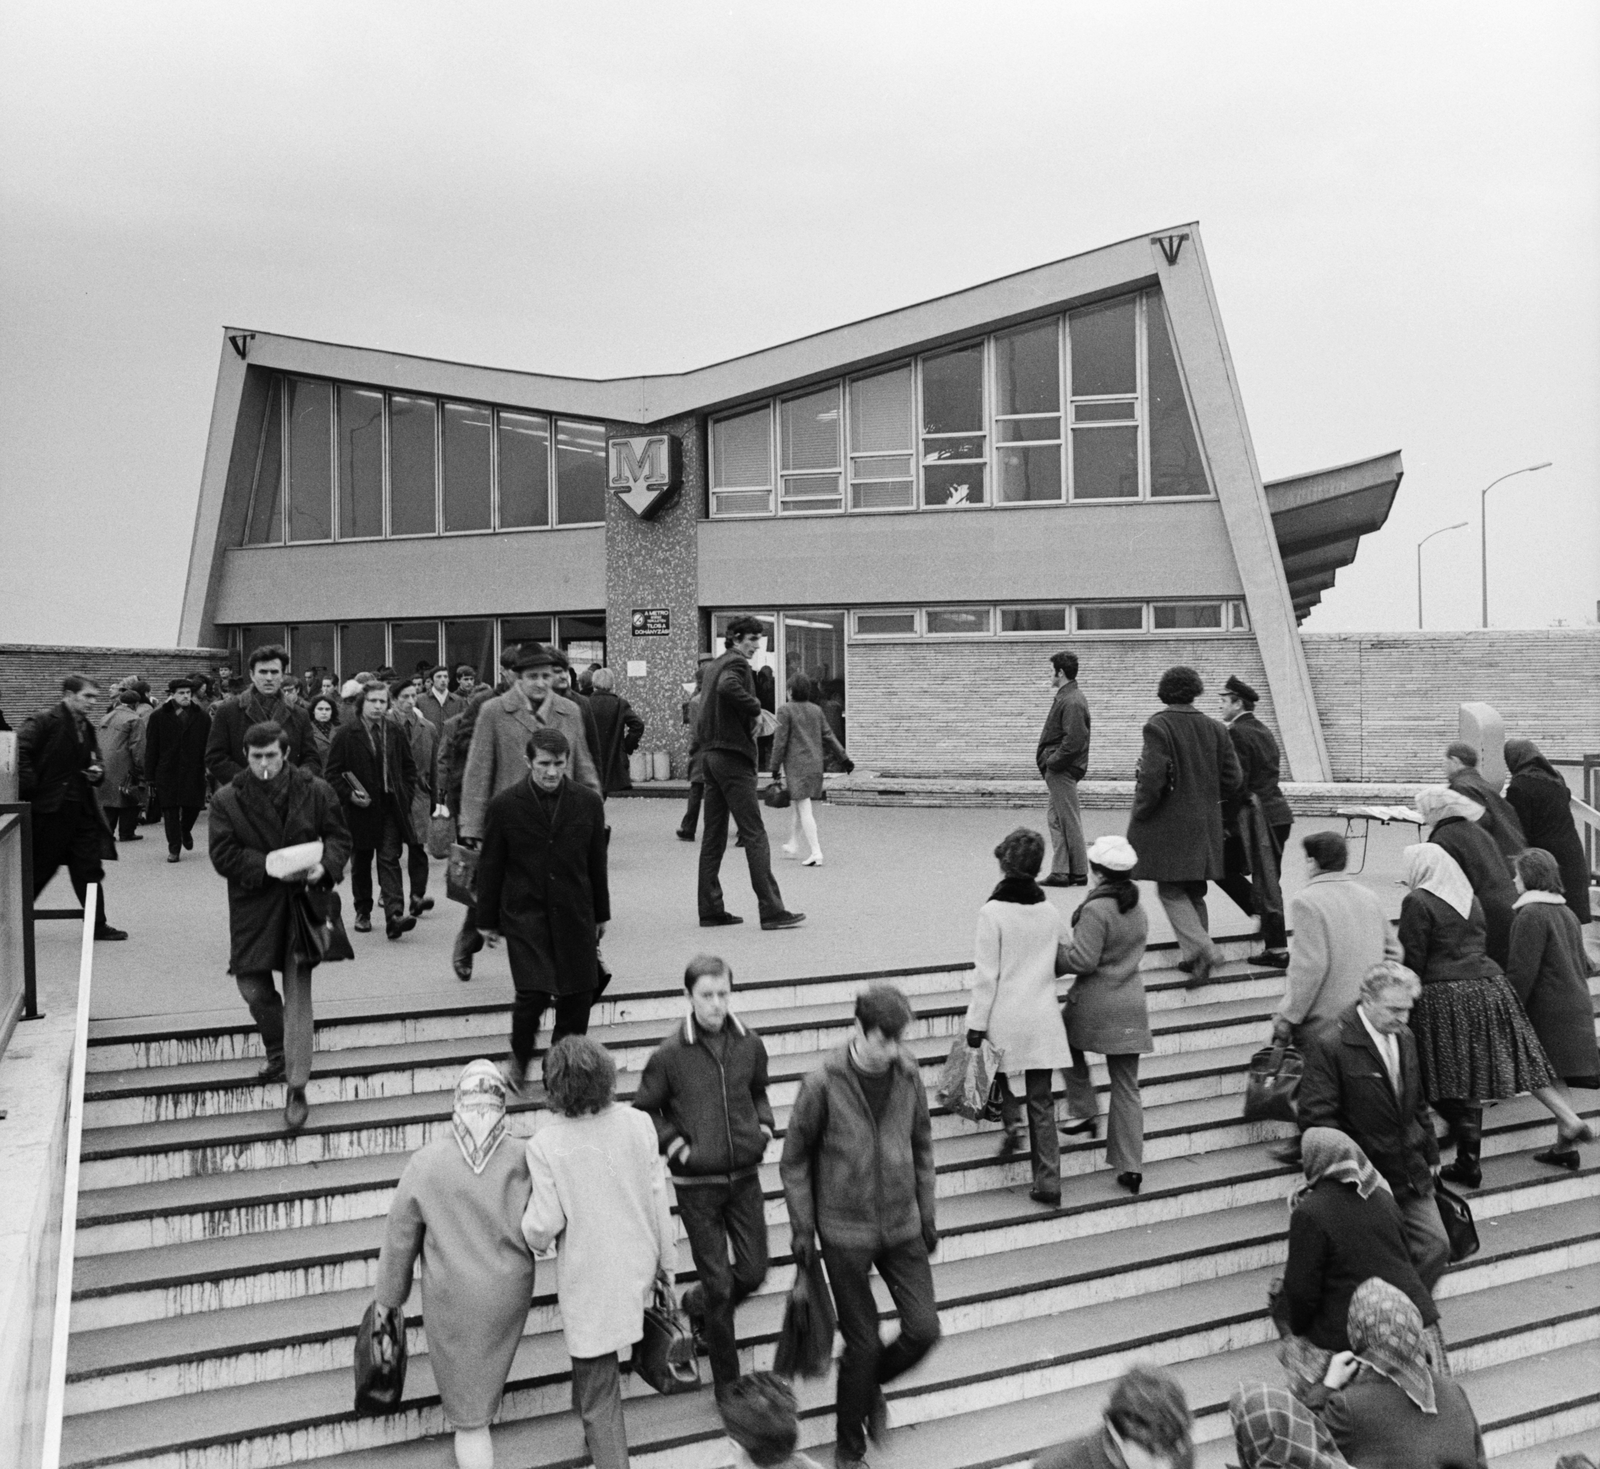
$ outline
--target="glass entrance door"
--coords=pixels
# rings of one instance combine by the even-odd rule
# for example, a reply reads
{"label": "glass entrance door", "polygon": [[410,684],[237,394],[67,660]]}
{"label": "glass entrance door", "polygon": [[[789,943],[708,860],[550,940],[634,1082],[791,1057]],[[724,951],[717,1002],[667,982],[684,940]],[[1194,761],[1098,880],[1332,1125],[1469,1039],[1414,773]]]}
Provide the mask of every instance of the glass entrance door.
{"label": "glass entrance door", "polygon": [[[795,675],[803,675],[812,683],[813,697],[841,744],[846,744],[845,615],[843,611],[803,611],[781,613],[781,644],[784,674],[782,682],[784,692]],[[826,769],[836,769],[839,762],[829,753],[826,759]]]}

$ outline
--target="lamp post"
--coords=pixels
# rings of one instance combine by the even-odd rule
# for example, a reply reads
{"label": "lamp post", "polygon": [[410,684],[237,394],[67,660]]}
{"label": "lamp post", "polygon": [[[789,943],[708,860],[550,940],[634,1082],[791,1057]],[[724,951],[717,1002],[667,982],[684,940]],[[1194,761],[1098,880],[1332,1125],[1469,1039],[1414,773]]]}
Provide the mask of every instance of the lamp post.
{"label": "lamp post", "polygon": [[1423,630],[1422,557],[1422,547],[1436,535],[1467,526],[1469,522],[1460,522],[1455,524],[1435,530],[1418,542],[1416,550],[1417,560],[1417,583],[1418,629]]}
{"label": "lamp post", "polygon": [[1532,472],[1551,466],[1551,460],[1524,467],[1501,476],[1487,486],[1480,494],[1481,585],[1481,627],[1487,629],[1487,548],[1486,525],[1486,497],[1489,491],[1503,481],[1520,474]]}

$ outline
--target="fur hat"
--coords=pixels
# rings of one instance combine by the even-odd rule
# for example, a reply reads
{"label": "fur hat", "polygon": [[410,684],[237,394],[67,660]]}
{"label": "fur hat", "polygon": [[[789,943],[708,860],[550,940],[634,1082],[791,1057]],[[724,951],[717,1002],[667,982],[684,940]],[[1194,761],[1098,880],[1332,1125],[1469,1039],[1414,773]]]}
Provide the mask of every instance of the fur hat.
{"label": "fur hat", "polygon": [[560,661],[551,647],[535,641],[519,645],[511,665],[512,670],[519,673],[525,670],[541,667],[554,667]]}

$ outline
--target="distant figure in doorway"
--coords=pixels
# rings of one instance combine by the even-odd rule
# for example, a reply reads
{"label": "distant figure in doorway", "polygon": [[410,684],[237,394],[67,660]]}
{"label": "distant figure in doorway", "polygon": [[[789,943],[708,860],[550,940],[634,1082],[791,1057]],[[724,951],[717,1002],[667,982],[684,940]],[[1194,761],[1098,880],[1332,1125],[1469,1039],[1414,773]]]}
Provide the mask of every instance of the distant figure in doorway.
{"label": "distant figure in doorway", "polygon": [[600,666],[589,674],[592,692],[587,696],[596,728],[603,795],[633,788],[627,760],[637,749],[645,729],[644,722],[633,709],[630,703],[616,691],[616,677],[612,670]]}
{"label": "distant figure in doorway", "polygon": [[1592,921],[1590,893],[1591,877],[1571,811],[1571,793],[1564,779],[1530,739],[1507,740],[1503,753],[1511,774],[1506,798],[1518,815],[1529,847],[1545,850],[1554,857],[1560,870],[1566,903],[1582,926]]}
{"label": "distant figure in doorway", "polygon": [[1447,785],[1485,808],[1485,813],[1478,823],[1490,836],[1508,862],[1528,846],[1518,814],[1514,807],[1480,772],[1478,751],[1466,742],[1455,742],[1446,747],[1443,765]]}
{"label": "distant figure in doorway", "polygon": [[1052,846],[1051,870],[1041,881],[1041,886],[1074,886],[1088,884],[1086,852],[1077,786],[1087,773],[1091,722],[1087,702],[1076,681],[1079,667],[1077,655],[1062,650],[1051,656],[1053,700],[1036,747],[1036,762],[1049,792],[1048,830]]}
{"label": "distant figure in doorway", "polygon": [[406,842],[406,867],[410,890],[408,909],[410,916],[417,918],[434,907],[434,898],[427,896],[430,868],[426,843],[435,807],[438,732],[420,711],[418,703],[418,684],[412,680],[397,682],[391,691],[391,718],[403,731],[409,742],[416,774],[410,806],[411,840]]}
{"label": "distant figure in doorway", "polygon": [[146,770],[160,804],[168,849],[167,862],[179,862],[182,851],[193,850],[193,827],[206,802],[206,774],[205,757],[211,725],[210,715],[194,700],[193,686],[188,679],[175,678],[168,685],[170,698],[151,715],[146,737]]}
{"label": "distant figure in doorway", "polygon": [[1222,719],[1228,729],[1241,770],[1242,786],[1224,805],[1225,844],[1224,859],[1225,875],[1219,885],[1244,913],[1259,918],[1263,950],[1249,961],[1270,968],[1286,969],[1289,959],[1281,882],[1281,859],[1292,825],[1292,812],[1280,789],[1280,751],[1274,735],[1254,713],[1259,697],[1255,689],[1235,676],[1229,676],[1219,700]]}
{"label": "distant figure in doorway", "polygon": [[323,772],[305,709],[291,706],[282,698],[282,686],[289,663],[286,649],[270,643],[253,649],[248,658],[250,685],[242,692],[224,701],[214,712],[207,750],[207,769],[215,785],[224,786],[245,768],[244,735],[249,728],[264,722],[276,723],[283,730],[287,745],[287,758],[291,764],[307,766],[315,775]]}
{"label": "distant figure in doorway", "polygon": [[802,837],[808,851],[802,860],[803,866],[821,866],[823,861],[813,804],[824,797],[824,755],[833,755],[846,772],[854,767],[814,700],[814,686],[806,676],[798,674],[789,682],[788,700],[778,713],[771,758],[772,769],[788,791],[791,803],[791,835],[781,850],[790,858],[799,857]]}

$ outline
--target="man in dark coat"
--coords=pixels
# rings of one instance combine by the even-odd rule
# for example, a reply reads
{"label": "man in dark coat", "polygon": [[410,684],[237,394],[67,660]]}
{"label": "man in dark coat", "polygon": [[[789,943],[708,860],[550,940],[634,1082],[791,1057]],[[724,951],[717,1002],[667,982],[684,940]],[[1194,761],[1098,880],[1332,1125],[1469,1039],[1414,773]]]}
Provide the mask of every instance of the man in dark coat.
{"label": "man in dark coat", "polygon": [[1424,1285],[1431,1292],[1449,1262],[1449,1247],[1435,1199],[1433,1180],[1440,1158],[1428,1105],[1422,1093],[1416,1044],[1406,1022],[1422,986],[1413,972],[1394,960],[1374,965],[1363,981],[1360,999],[1311,1033],[1305,1052],[1303,1074],[1298,1096],[1298,1120],[1302,1133],[1313,1127],[1331,1127],[1353,1138],[1388,1183],[1402,1215],[1407,1246]]}
{"label": "man in dark coat", "polygon": [[288,741],[287,756],[290,762],[321,774],[321,764],[306,708],[289,706],[280,693],[288,663],[288,652],[278,645],[264,645],[253,650],[249,656],[250,688],[224,701],[214,712],[206,754],[207,769],[216,785],[225,785],[245,768],[244,735],[250,727],[263,722],[277,723]]}
{"label": "man in dark coat", "polygon": [[1158,895],[1177,936],[1182,956],[1180,967],[1190,973],[1192,986],[1204,983],[1221,954],[1209,937],[1205,899],[1206,883],[1224,876],[1224,841],[1222,804],[1240,789],[1243,777],[1227,728],[1192,707],[1204,688],[1198,673],[1184,665],[1168,669],[1158,682],[1158,698],[1166,707],[1146,722],[1137,770],[1133,810],[1126,836],[1140,858],[1132,877],[1156,882]]}
{"label": "man in dark coat", "polygon": [[100,884],[94,931],[95,940],[124,940],[128,932],[110,926],[106,918],[103,860],[117,859],[115,840],[101,809],[96,789],[104,779],[104,767],[91,717],[101,695],[98,685],[85,675],[74,673],[63,678],[61,702],[26,721],[18,735],[19,796],[32,805],[33,896],[36,900],[57,870],[65,863],[80,903],[85,900],[88,883]]}
{"label": "man in dark coat", "polygon": [[[261,1034],[267,1061],[258,1074],[262,1081],[288,1080],[286,1122],[292,1131],[304,1126],[308,1110],[305,1093],[311,1066],[313,1027],[310,967],[298,961],[291,900],[297,890],[308,886],[328,893],[341,880],[350,849],[349,836],[335,793],[323,779],[287,763],[285,738],[281,727],[266,722],[245,732],[248,767],[214,795],[209,814],[209,855],[214,869],[229,882],[230,970]],[[314,841],[322,842],[320,865],[280,877],[268,874],[268,853]],[[274,987],[273,970],[283,973],[283,996]]]}
{"label": "man in dark coat", "polygon": [[1047,823],[1052,846],[1051,872],[1039,880],[1041,886],[1086,886],[1088,869],[1077,786],[1087,772],[1090,743],[1090,716],[1087,702],[1077,683],[1078,659],[1074,653],[1063,651],[1051,656],[1054,696],[1036,748],[1036,762],[1049,791],[1050,803]]}
{"label": "man in dark coat", "polygon": [[615,692],[615,675],[610,669],[599,668],[591,674],[591,693],[587,700],[595,722],[598,745],[597,765],[605,794],[633,788],[628,768],[628,758],[638,747],[645,728],[644,723],[626,699]]}
{"label": "man in dark coat", "polygon": [[[1192,1416],[1180,1384],[1161,1367],[1135,1365],[1115,1383],[1100,1424],[1090,1434],[1047,1451],[1034,1460],[1033,1469],[1126,1469],[1130,1463],[1175,1465],[1192,1461]],[[1139,1452],[1137,1460],[1129,1459],[1129,1447]]]}
{"label": "man in dark coat", "polygon": [[1245,914],[1258,917],[1265,952],[1251,957],[1251,962],[1274,968],[1287,969],[1289,957],[1281,881],[1281,860],[1292,826],[1292,812],[1280,786],[1280,751],[1273,733],[1254,713],[1259,697],[1255,689],[1236,676],[1229,676],[1220,699],[1221,713],[1241,768],[1243,785],[1224,805],[1225,846],[1224,857],[1225,875],[1218,884]]}
{"label": "man in dark coat", "polygon": [[326,777],[343,805],[352,843],[352,894],[357,932],[370,932],[373,901],[371,867],[375,856],[388,939],[395,940],[416,926],[416,917],[406,912],[400,862],[402,845],[415,844],[410,807],[418,779],[409,739],[404,731],[388,718],[389,689],[379,682],[364,689],[360,718],[336,730],[328,751]]}
{"label": "man in dark coat", "polygon": [[413,841],[406,845],[406,875],[410,885],[409,914],[417,918],[435,906],[433,898],[427,895],[430,869],[427,841],[437,807],[436,783],[439,764],[438,755],[439,732],[420,712],[418,681],[401,679],[392,685],[390,719],[402,730],[409,742],[416,774],[416,784],[412,789],[410,812]]}
{"label": "man in dark coat", "polygon": [[[601,771],[601,745],[597,719],[589,697],[578,689],[572,674],[570,657],[556,645],[551,645],[550,650],[556,660],[552,672],[551,684],[557,696],[576,705],[582,718],[586,750],[596,771]],[[601,775],[602,796],[609,791]]]}
{"label": "man in dark coat", "polygon": [[487,807],[478,869],[475,910],[478,930],[491,947],[505,936],[515,990],[507,1079],[516,1089],[522,1086],[544,1012],[554,998],[556,1013],[551,1045],[570,1034],[586,1034],[590,1009],[600,984],[599,942],[611,917],[603,798],[566,776],[572,743],[559,729],[538,728],[528,737],[528,777],[494,795]]}
{"label": "man in dark coat", "polygon": [[176,678],[168,682],[169,699],[152,714],[147,731],[145,768],[160,806],[168,847],[168,862],[179,862],[182,850],[193,850],[192,831],[201,809],[205,806],[207,785],[206,754],[212,720],[207,712],[195,701],[193,686],[188,679]]}
{"label": "man in dark coat", "polygon": [[1444,757],[1444,776],[1449,786],[1485,808],[1485,814],[1477,824],[1494,840],[1502,855],[1511,860],[1528,846],[1520,819],[1512,805],[1481,773],[1478,767],[1478,751],[1466,742],[1455,742],[1447,746]]}

